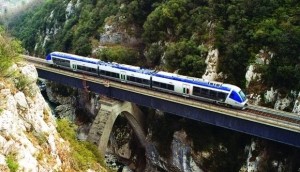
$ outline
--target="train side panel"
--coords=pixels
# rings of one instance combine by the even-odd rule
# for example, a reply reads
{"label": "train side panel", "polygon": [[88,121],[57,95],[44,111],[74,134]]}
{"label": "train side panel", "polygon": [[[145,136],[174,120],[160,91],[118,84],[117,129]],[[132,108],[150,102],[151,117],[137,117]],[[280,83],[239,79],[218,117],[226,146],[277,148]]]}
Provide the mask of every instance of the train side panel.
{"label": "train side panel", "polygon": [[156,76],[152,76],[152,88],[168,92],[173,92],[177,94],[183,94],[183,83],[175,80],[164,78],[158,77]]}
{"label": "train side panel", "polygon": [[230,84],[226,84],[215,82],[213,82],[197,78],[179,75],[162,71],[156,72],[152,70],[142,69],[140,67],[120,64],[116,63],[108,63],[95,59],[59,52],[52,52],[45,57],[48,64],[57,66],[73,71],[95,75],[99,75],[101,77],[126,83],[144,87],[149,87],[158,90],[191,98],[201,100],[218,103],[229,105],[236,108],[242,109],[246,106],[247,100],[245,95],[239,87]]}

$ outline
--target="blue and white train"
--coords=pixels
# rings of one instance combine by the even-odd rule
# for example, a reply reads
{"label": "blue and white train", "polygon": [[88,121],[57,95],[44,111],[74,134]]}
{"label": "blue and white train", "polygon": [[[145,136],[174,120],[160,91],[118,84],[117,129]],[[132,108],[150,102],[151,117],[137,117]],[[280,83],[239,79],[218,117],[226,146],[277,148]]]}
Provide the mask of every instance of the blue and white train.
{"label": "blue and white train", "polygon": [[58,67],[64,68],[78,72],[81,72],[113,80],[157,90],[179,95],[199,100],[202,100],[226,105],[234,108],[245,109],[248,101],[245,95],[241,89],[234,85],[208,81],[202,79],[191,77],[170,73],[139,68],[141,67],[122,64],[106,62],[99,60],[61,52],[52,52],[46,56],[46,59],[49,64]]}

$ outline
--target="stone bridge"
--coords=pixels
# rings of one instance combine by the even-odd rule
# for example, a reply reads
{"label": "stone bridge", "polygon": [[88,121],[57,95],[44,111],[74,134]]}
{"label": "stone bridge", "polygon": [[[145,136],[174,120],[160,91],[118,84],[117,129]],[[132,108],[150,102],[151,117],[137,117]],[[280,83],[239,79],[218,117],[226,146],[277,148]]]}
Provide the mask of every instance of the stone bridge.
{"label": "stone bridge", "polygon": [[145,139],[145,135],[143,127],[142,129],[143,123],[143,119],[144,117],[141,111],[135,104],[128,102],[120,101],[106,97],[100,97],[100,103],[101,107],[90,129],[88,136],[88,140],[98,145],[98,149],[103,156],[104,157],[106,149],[113,126],[118,116],[122,114],[126,117],[129,123],[133,129],[140,142],[141,146],[145,147],[146,144]]}

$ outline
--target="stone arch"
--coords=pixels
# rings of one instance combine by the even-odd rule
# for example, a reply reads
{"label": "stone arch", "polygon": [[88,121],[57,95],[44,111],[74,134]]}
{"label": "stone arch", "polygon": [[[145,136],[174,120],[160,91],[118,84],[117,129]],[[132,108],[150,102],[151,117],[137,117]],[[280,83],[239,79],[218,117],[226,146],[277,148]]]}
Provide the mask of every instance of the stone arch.
{"label": "stone arch", "polygon": [[144,116],[139,108],[135,104],[128,102],[124,102],[108,98],[100,99],[101,108],[92,125],[88,135],[88,140],[98,145],[98,149],[104,157],[106,149],[108,143],[110,134],[112,130],[114,124],[117,118],[122,113],[126,118],[133,129],[139,140],[142,146],[145,147],[145,134],[143,128],[142,128],[144,119],[143,121]]}

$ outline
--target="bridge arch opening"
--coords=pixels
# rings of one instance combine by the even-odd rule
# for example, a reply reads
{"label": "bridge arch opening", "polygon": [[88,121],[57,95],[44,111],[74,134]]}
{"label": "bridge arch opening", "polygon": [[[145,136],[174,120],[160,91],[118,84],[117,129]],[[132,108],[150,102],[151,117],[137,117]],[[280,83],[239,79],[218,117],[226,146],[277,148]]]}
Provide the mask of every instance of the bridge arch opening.
{"label": "bridge arch opening", "polygon": [[112,154],[116,155],[118,160],[122,163],[132,168],[136,171],[143,171],[145,167],[146,163],[145,150],[145,137],[142,131],[142,127],[138,123],[132,114],[131,114],[123,110],[117,117],[113,125],[107,144],[106,153],[108,154]]}
{"label": "bridge arch opening", "polygon": [[144,166],[146,161],[145,158],[145,135],[143,127],[145,114],[144,116],[141,111],[135,104],[128,102],[120,101],[105,97],[107,98],[100,98],[100,110],[93,123],[90,129],[89,133],[88,140],[94,143],[98,144],[98,148],[103,157],[107,154],[113,154],[128,163],[123,163],[127,165],[129,163],[130,167],[136,171],[143,171]]}

